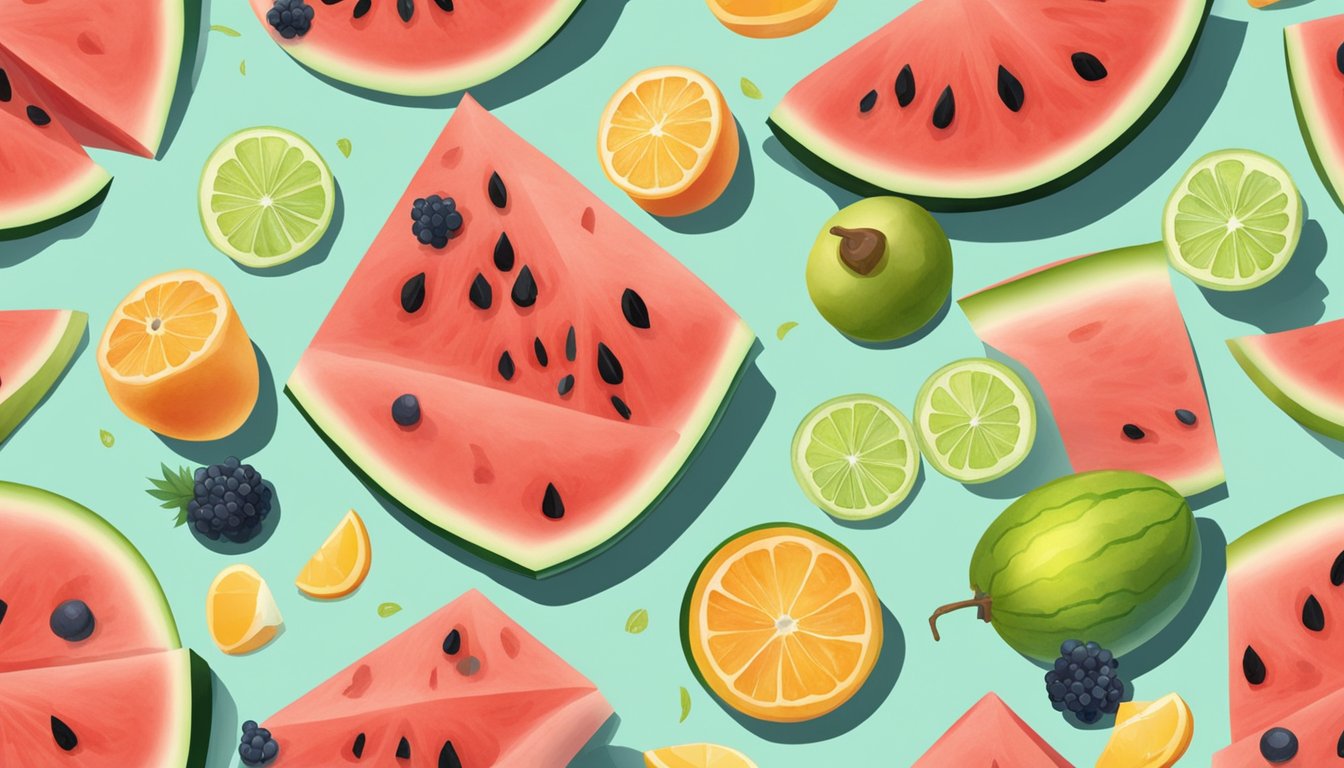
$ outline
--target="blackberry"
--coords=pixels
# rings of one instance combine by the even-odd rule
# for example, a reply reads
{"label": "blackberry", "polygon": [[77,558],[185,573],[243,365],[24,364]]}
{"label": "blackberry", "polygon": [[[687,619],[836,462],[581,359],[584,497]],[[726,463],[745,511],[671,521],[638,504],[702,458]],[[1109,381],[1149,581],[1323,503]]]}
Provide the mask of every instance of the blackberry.
{"label": "blackberry", "polygon": [[274,0],[274,5],[267,13],[267,20],[284,39],[291,39],[305,35],[311,28],[315,12],[313,7],[309,5],[303,0]]}
{"label": "blackberry", "polygon": [[213,540],[223,538],[242,544],[252,539],[260,532],[263,522],[272,509],[272,489],[264,483],[262,476],[251,465],[243,464],[235,457],[229,457],[225,462],[196,469],[193,475],[186,467],[173,470],[164,465],[162,469],[163,479],[149,478],[153,486],[146,492],[163,503],[162,507],[178,510],[178,525],[189,523],[197,534]]}
{"label": "blackberry", "polygon": [[1084,643],[1078,640],[1066,640],[1060,647],[1060,657],[1055,660],[1053,669],[1045,674],[1046,689],[1054,710],[1062,712],[1073,712],[1080,722],[1094,723],[1104,714],[1115,714],[1124,692],[1124,684],[1117,672],[1119,662],[1111,653],[1093,642]]}
{"label": "blackberry", "polygon": [[413,234],[421,244],[429,245],[437,249],[445,248],[449,239],[456,236],[464,220],[457,210],[455,200],[450,197],[445,198],[438,195],[431,195],[424,198],[419,198],[414,201],[411,213]]}
{"label": "blackberry", "polygon": [[262,728],[254,721],[249,720],[243,723],[239,751],[240,756],[244,764],[251,766],[263,765],[272,761],[277,756],[279,747],[277,742],[272,738],[268,729]]}

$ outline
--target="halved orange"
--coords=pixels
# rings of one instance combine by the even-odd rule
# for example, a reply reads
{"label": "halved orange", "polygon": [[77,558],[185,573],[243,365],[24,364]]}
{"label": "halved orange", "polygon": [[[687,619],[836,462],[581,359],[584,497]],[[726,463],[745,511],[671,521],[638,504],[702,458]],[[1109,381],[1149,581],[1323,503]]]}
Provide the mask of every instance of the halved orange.
{"label": "halved orange", "polygon": [[785,523],[776,523],[746,530],[719,546],[701,566],[688,589],[683,610],[683,642],[696,674],[716,696],[738,711],[762,720],[793,722],[818,718],[838,708],[860,689],[873,670],[883,645],[882,609],[868,576],[853,555],[839,543],[812,529]]}
{"label": "halved orange", "polygon": [[258,397],[259,375],[256,357],[248,336],[223,287],[208,275],[192,270],[180,270],[153,277],[136,287],[116,308],[104,331],[98,350],[98,366],[112,401],[130,418],[160,434],[177,439],[196,441],[219,439],[236,431],[248,418]]}
{"label": "halved orange", "polygon": [[719,21],[734,32],[745,36],[757,38],[778,38],[799,33],[815,25],[834,8],[837,0],[707,0],[709,7]]}
{"label": "halved orange", "polygon": [[716,200],[728,186],[738,162],[739,146],[736,124],[721,92],[707,76],[686,67],[660,66],[639,72],[622,85],[612,97],[601,119],[598,140],[598,154],[606,175],[641,207],[658,216],[681,216],[703,209]]}
{"label": "halved orange", "polygon": [[348,595],[360,586],[368,574],[371,563],[371,547],[368,532],[361,518],[354,510],[350,510],[304,567],[295,582],[299,590],[312,597],[323,599],[331,599]]}

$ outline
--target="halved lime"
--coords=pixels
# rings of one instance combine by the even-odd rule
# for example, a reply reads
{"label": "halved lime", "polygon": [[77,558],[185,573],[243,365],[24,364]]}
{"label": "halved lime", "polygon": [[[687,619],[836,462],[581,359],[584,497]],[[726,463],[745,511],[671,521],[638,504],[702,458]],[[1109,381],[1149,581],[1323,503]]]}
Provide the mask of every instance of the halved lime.
{"label": "halved lime", "polygon": [[290,131],[273,127],[260,127],[243,130],[226,138],[207,160],[200,180],[198,203],[204,230],[212,245],[242,265],[254,268],[268,268],[291,261],[311,249],[324,235],[330,223],[335,203],[335,187],[329,167],[310,143]]}
{"label": "halved lime", "polygon": [[1297,245],[1302,227],[1303,209],[1300,195],[1286,169],[1270,157],[1249,150],[1229,149],[1208,154],[1193,164],[1171,195],[1164,210],[1163,235],[1173,267],[1197,283],[1214,290],[1239,291],[1261,286],[1277,275],[1287,266]]}
{"label": "halved lime", "polygon": [[917,397],[915,412],[916,430],[926,458],[939,472],[960,482],[970,484],[986,482],[1002,477],[1020,464],[1031,451],[1036,435],[1036,417],[1034,401],[1024,382],[1008,367],[987,358],[970,358],[953,362],[935,372],[923,385]]}
{"label": "halved lime", "polygon": [[791,448],[794,475],[807,497],[831,516],[849,520],[866,520],[891,510],[905,500],[913,488],[919,471],[920,455],[910,422],[900,411],[883,399],[871,395],[855,394],[834,398],[813,409],[797,428]]}

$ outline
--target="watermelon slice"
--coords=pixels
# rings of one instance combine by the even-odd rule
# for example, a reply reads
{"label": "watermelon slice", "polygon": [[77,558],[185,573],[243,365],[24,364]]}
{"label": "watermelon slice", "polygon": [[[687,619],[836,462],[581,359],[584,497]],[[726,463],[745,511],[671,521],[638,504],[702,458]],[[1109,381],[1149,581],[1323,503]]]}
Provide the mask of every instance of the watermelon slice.
{"label": "watermelon slice", "polygon": [[773,111],[769,124],[785,146],[822,176],[866,195],[885,189],[917,198],[934,208],[967,208],[1009,204],[1057,190],[1079,179],[1129,141],[1171,95],[1189,59],[1212,0],[1166,0],[1162,2],[1093,2],[1068,0],[924,0],[799,82]]}
{"label": "watermelon slice", "polygon": [[[268,768],[346,765],[357,760],[363,765],[513,766],[535,768],[566,765],[614,713],[595,686],[505,615],[475,589],[453,601],[310,691],[262,723],[279,745],[278,757]],[[400,751],[410,763],[393,760]]]}
{"label": "watermelon slice", "polygon": [[1285,29],[1285,46],[1290,82],[1299,124],[1316,169],[1337,203],[1344,208],[1344,15],[1337,15],[1290,26]]}
{"label": "watermelon slice", "polygon": [[583,0],[492,0],[488,3],[447,0],[327,0],[309,5],[315,10],[310,29],[298,35],[290,29],[288,37],[267,21],[268,14],[276,5],[275,0],[249,0],[263,26],[288,54],[305,66],[334,79],[368,89],[412,96],[438,95],[462,90],[496,77],[530,56],[558,32]]}
{"label": "watermelon slice", "polygon": [[70,363],[87,326],[87,315],[82,312],[63,310],[26,310],[22,311],[0,311],[0,363],[0,443],[1,445],[39,403]]}
{"label": "watermelon slice", "polygon": [[[1323,768],[1341,763],[1340,745],[1341,735],[1344,731],[1344,689],[1327,695],[1314,703],[1274,721],[1273,727],[1284,728],[1292,732],[1299,742],[1296,756],[1283,764],[1292,767],[1311,768]],[[1273,763],[1267,760],[1261,749],[1262,732],[1249,734],[1214,755],[1212,759],[1212,768],[1272,768]]]}
{"label": "watermelon slice", "polygon": [[1044,390],[1075,472],[1108,469],[1137,471],[1163,480],[1187,497],[1221,485],[1224,477],[1202,381],[1169,277],[1166,254],[1161,242],[1071,259],[1036,270],[963,298],[959,303],[981,340],[1030,368]]}
{"label": "watermelon slice", "polygon": [[955,766],[966,768],[1071,768],[1073,767],[994,693],[988,693],[948,729],[911,768],[948,768]]}
{"label": "watermelon slice", "polygon": [[1302,425],[1337,440],[1344,440],[1344,319],[1314,326],[1265,335],[1250,336],[1227,341],[1228,346],[1236,360],[1267,397]]}
{"label": "watermelon slice", "polygon": [[[755,339],[745,325],[707,286],[547,158],[502,124],[466,96],[292,374],[287,391],[312,422],[353,465],[425,521],[490,556],[536,575],[560,570],[612,542],[662,496],[714,424]],[[453,196],[464,223],[443,251],[419,243],[411,228],[413,201],[431,195]],[[417,421],[405,427],[394,419],[393,403],[406,393],[415,396]]]}

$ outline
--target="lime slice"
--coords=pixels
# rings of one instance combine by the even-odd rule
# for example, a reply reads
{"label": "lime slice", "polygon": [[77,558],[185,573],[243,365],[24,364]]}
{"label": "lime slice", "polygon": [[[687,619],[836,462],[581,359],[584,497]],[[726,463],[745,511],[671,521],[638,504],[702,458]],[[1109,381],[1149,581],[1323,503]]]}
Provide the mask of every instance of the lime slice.
{"label": "lime slice", "polygon": [[1036,435],[1036,418],[1034,401],[1024,382],[1010,369],[995,361],[983,358],[971,358],[954,362],[938,370],[925,383],[918,394],[915,410],[916,429],[926,458],[939,472],[960,482],[970,484],[986,482],[1002,477],[1020,464],[1031,451]]}
{"label": "lime slice", "polygon": [[913,489],[919,470],[920,456],[910,421],[891,404],[875,396],[856,394],[832,399],[813,409],[797,428],[792,445],[792,461],[795,477],[809,499],[833,517],[850,520],[866,520],[891,510],[903,501]]}
{"label": "lime slice", "polygon": [[323,237],[331,221],[335,200],[334,180],[326,164],[310,143],[289,131],[272,127],[258,127],[241,131],[226,138],[207,160],[200,182],[198,204],[206,236],[215,247],[245,267],[271,268],[295,259],[313,247]]}
{"label": "lime slice", "polygon": [[1174,268],[1197,283],[1213,290],[1240,291],[1263,285],[1281,272],[1291,259],[1301,233],[1303,213],[1301,197],[1287,171],[1276,160],[1252,151],[1231,149],[1212,153],[1198,160],[1186,173],[1166,203],[1162,233]]}

